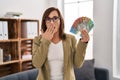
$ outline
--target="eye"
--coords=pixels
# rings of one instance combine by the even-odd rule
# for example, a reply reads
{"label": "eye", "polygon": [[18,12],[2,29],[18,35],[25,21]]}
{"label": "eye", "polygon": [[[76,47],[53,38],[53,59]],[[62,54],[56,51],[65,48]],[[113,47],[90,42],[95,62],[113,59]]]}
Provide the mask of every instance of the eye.
{"label": "eye", "polygon": [[44,20],[49,21],[52,19],[48,17]]}
{"label": "eye", "polygon": [[53,19],[56,20],[60,18],[58,16],[54,16]]}

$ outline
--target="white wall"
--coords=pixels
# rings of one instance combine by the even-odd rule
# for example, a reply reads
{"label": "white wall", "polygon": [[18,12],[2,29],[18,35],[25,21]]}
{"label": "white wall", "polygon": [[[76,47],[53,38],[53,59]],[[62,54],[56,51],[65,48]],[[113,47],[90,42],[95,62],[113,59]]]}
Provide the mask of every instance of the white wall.
{"label": "white wall", "polygon": [[48,6],[48,1],[46,0],[0,0],[0,17],[4,16],[6,12],[20,12],[24,14],[20,17],[27,18],[36,18],[41,19],[43,12]]}
{"label": "white wall", "polygon": [[49,7],[55,6],[53,7],[59,7],[59,8],[61,11],[62,13],[62,7],[59,6],[62,5],[62,1],[64,0],[58,0],[60,1],[54,0],[0,0],[0,17],[3,17],[6,13],[7,12],[20,12],[24,14],[20,17],[25,18],[33,18],[40,19],[41,20],[43,13],[45,10],[46,9]]}
{"label": "white wall", "polygon": [[64,6],[64,0],[49,0],[48,2],[48,6],[51,7],[55,7],[59,8],[59,9],[62,14],[63,15],[64,15],[63,11],[65,10],[63,10]]}
{"label": "white wall", "polygon": [[113,30],[113,0],[94,0],[94,16],[95,26],[94,30],[93,43],[93,50],[95,61],[95,66],[98,67],[107,68],[109,71],[110,80],[120,80],[120,79],[113,78],[112,71],[113,66],[112,59],[112,46]]}

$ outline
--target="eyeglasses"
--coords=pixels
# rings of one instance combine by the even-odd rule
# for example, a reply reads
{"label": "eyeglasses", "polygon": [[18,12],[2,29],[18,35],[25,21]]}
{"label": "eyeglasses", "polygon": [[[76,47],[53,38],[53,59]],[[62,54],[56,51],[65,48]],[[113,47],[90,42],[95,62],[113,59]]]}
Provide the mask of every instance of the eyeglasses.
{"label": "eyeglasses", "polygon": [[53,22],[57,22],[60,18],[61,17],[55,16],[52,18],[48,17],[44,20],[48,23],[52,22],[51,21],[52,19]]}

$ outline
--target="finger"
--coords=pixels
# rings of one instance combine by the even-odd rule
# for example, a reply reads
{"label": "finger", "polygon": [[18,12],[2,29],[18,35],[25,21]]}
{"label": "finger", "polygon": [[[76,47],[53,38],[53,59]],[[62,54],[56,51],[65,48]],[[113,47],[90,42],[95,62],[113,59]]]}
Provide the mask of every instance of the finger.
{"label": "finger", "polygon": [[84,42],[88,42],[90,38],[89,36],[82,36],[81,41]]}
{"label": "finger", "polygon": [[49,28],[48,26],[45,32],[49,32]]}
{"label": "finger", "polygon": [[55,33],[54,32],[54,26],[53,25],[49,27],[51,28],[48,29],[48,33],[51,34]]}
{"label": "finger", "polygon": [[52,33],[52,26],[49,26],[48,29],[47,33],[48,31],[48,33]]}
{"label": "finger", "polygon": [[81,34],[82,32],[82,38],[85,39],[89,40],[89,35],[87,31],[88,30],[82,30]]}
{"label": "finger", "polygon": [[47,32],[50,32],[50,28],[52,27],[48,26],[47,28]]}
{"label": "finger", "polygon": [[52,35],[53,35],[57,32],[57,28],[53,27],[53,31]]}
{"label": "finger", "polygon": [[86,29],[83,29],[81,32],[83,36],[88,36],[88,33]]}
{"label": "finger", "polygon": [[54,34],[55,27],[53,25],[51,29],[51,34]]}

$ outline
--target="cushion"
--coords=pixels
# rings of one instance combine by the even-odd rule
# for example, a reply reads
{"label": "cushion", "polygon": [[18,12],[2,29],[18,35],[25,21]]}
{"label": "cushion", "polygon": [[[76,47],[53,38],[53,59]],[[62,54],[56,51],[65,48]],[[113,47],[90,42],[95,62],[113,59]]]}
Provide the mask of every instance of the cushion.
{"label": "cushion", "polygon": [[77,67],[74,68],[76,80],[95,80],[94,67],[94,59],[90,59],[92,60],[85,60],[82,67],[80,68],[75,68]]}

